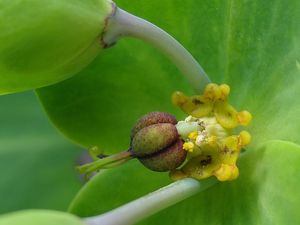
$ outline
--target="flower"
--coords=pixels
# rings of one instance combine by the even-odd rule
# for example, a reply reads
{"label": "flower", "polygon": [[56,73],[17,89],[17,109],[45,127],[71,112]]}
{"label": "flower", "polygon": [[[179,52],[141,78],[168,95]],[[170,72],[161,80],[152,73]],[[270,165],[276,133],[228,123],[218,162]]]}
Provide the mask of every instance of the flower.
{"label": "flower", "polygon": [[191,177],[200,180],[214,175],[221,181],[233,180],[238,177],[239,171],[236,163],[242,148],[250,143],[251,135],[246,131],[242,131],[237,135],[232,135],[233,129],[240,125],[247,126],[250,122],[252,118],[251,114],[247,111],[237,112],[228,102],[228,97],[230,90],[229,86],[224,84],[219,85],[211,83],[206,86],[203,95],[199,95],[188,97],[180,92],[175,92],[172,97],[173,102],[189,115],[184,121],[180,121],[177,125],[179,133],[185,142],[183,147],[189,152],[189,159],[182,168],[173,171],[169,174],[173,180],[177,180],[187,177]]}

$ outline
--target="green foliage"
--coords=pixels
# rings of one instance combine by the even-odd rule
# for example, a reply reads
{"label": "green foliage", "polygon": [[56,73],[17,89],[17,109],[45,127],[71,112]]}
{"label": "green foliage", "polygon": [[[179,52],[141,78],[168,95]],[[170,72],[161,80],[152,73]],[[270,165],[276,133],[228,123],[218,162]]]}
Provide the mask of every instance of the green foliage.
{"label": "green foliage", "polygon": [[[266,225],[277,224],[299,224],[300,220],[299,210],[300,204],[300,196],[298,191],[300,183],[296,169],[300,162],[300,146],[294,144],[289,142],[279,141],[270,141],[257,148],[250,150],[243,157],[240,161],[240,177],[236,181],[221,183],[206,191],[202,192],[151,217],[139,224],[185,224],[194,225],[204,224],[245,225],[262,224]],[[166,186],[166,181],[165,176],[145,171],[136,162],[117,169],[98,174],[82,189],[74,200],[70,208],[70,212],[80,216],[90,216],[99,214],[119,206],[160,187]]]}
{"label": "green foliage", "polygon": [[80,220],[80,219],[70,214],[59,212],[44,210],[29,210],[25,211],[22,211],[0,216],[0,225],[21,225],[19,224],[26,225],[42,225],[40,224],[47,225],[84,225]]}
{"label": "green foliage", "polygon": [[171,182],[168,178],[168,173],[159,173],[148,170],[136,160],[131,160],[130,162],[114,169],[101,172],[90,181],[82,188],[73,201],[70,206],[69,211],[77,215],[84,217],[95,215],[105,211],[110,210],[125,203],[133,200],[157,189],[163,185],[167,185]]}
{"label": "green foliage", "polygon": [[12,211],[30,208],[43,208],[61,210],[66,210],[68,205],[73,197],[79,189],[81,185],[74,168],[75,162],[79,155],[78,148],[70,144],[52,127],[39,106],[38,102],[33,93],[20,93],[18,94],[2,96],[0,99],[0,160],[0,197],[1,201],[0,208],[0,213],[4,213]]}
{"label": "green foliage", "polygon": [[105,21],[105,17],[109,15],[111,11],[111,3],[105,0],[69,1],[54,0],[56,1],[38,0],[17,0],[13,1],[9,0],[0,0],[0,7],[0,94],[10,93],[39,87],[55,83],[65,79],[78,72],[89,63],[98,53],[101,49],[100,40],[100,36],[103,31]]}

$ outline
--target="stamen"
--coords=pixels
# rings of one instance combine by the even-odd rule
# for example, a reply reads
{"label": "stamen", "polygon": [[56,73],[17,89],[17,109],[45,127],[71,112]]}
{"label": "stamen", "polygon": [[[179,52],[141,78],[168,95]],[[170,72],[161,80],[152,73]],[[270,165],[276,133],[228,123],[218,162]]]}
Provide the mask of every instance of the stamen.
{"label": "stamen", "polygon": [[185,142],[183,145],[183,149],[189,152],[193,152],[194,146],[195,145],[191,142]]}

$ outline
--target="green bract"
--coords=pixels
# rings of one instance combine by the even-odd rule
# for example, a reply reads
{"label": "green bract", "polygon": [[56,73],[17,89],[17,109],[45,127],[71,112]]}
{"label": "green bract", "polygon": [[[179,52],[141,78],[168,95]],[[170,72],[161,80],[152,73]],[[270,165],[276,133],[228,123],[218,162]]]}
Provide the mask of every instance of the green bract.
{"label": "green bract", "polygon": [[42,225],[40,224],[47,225],[84,225],[84,223],[80,221],[81,220],[73,215],[61,212],[52,211],[48,210],[28,210],[26,211],[21,211],[0,216],[0,225]]}
{"label": "green bract", "polygon": [[112,10],[112,6],[110,0],[88,0],[84,1],[78,0],[71,1],[67,0],[55,0],[51,1],[43,0],[0,0],[0,95],[40,87],[58,82],[67,78],[75,74],[88,64],[99,52],[102,48],[100,39],[105,26],[105,20]]}

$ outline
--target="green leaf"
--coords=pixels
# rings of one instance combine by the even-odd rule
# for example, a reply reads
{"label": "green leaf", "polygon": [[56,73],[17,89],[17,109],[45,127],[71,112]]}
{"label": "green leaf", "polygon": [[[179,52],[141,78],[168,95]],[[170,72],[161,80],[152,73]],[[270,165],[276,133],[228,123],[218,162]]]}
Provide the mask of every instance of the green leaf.
{"label": "green leaf", "polygon": [[0,225],[42,225],[40,224],[47,225],[83,225],[83,223],[76,217],[70,214],[60,212],[45,210],[26,210],[28,211],[24,211],[16,212],[0,216]]}
{"label": "green leaf", "polygon": [[75,161],[79,156],[78,148],[66,142],[63,137],[57,133],[49,123],[41,109],[36,98],[32,92],[19,94],[2,96],[0,99],[0,160],[0,197],[1,201],[0,208],[0,213],[4,213],[12,211],[30,208],[44,208],[60,210],[65,210],[73,197],[79,189],[81,185],[74,169]]}
{"label": "green leaf", "polygon": [[[270,1],[232,1],[190,0],[162,1],[156,0],[150,1],[132,0],[128,1],[117,1],[121,7],[158,25],[170,33],[187,47],[209,74],[213,82],[230,84],[232,90],[231,103],[241,110],[246,109],[253,113],[254,119],[250,130],[255,144],[270,139],[283,139],[299,143],[300,119],[299,115],[300,93],[300,29],[298,21],[300,20],[300,2],[296,0],[282,1],[278,0]],[[176,90],[181,90],[191,94],[190,88],[175,67],[161,53],[141,41],[125,39],[119,42],[115,47],[106,50],[87,68],[71,79],[56,85],[38,90],[39,96],[50,118],[57,127],[69,138],[83,146],[97,145],[108,153],[117,152],[128,147],[130,129],[139,116],[150,111],[167,111],[178,116],[182,120],[184,115],[172,106],[169,99],[172,92]]]}
{"label": "green leaf", "polygon": [[102,47],[99,43],[101,34],[105,23],[105,19],[111,12],[111,3],[106,0],[88,0],[83,2],[79,0],[71,1],[53,1],[41,0],[37,1],[33,0],[20,1],[2,0],[0,6],[0,95],[39,87],[52,84],[70,77],[79,71],[89,63],[98,54]]}
{"label": "green leaf", "polygon": [[[268,225],[275,224],[299,224],[300,220],[299,210],[300,204],[299,181],[296,168],[300,163],[300,146],[287,142],[275,140],[267,142],[258,148],[249,150],[243,157],[240,162],[240,177],[236,180],[232,182],[219,183],[210,189],[194,196],[159,213],[140,223],[141,224],[187,224],[194,225],[204,224],[208,225],[213,224],[241,224],[245,225],[260,224]],[[158,175],[154,173],[144,171],[138,163],[132,163],[114,170],[106,171],[96,176],[82,189],[74,200],[69,210],[79,216],[89,216],[99,214],[132,200],[165,185],[167,182]]]}
{"label": "green leaf", "polygon": [[69,211],[82,217],[85,217],[99,214],[128,202],[170,183],[167,178],[169,174],[165,173],[159,173],[148,170],[137,160],[132,160],[132,161],[114,169],[101,172],[94,177],[82,188],[73,201],[69,209]]}

